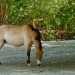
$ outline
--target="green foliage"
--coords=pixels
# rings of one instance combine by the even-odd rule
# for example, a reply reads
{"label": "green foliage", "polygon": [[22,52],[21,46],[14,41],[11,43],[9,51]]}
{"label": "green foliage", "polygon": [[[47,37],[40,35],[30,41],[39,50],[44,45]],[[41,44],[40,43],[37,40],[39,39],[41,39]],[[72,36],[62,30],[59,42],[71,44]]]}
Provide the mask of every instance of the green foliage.
{"label": "green foliage", "polygon": [[61,0],[45,0],[47,1],[43,0],[7,0],[8,8],[7,7],[8,13],[8,22],[13,24],[17,24],[26,22],[28,19],[28,21],[32,18],[39,18],[43,17],[44,19],[44,25],[46,25],[46,26],[54,23],[53,20],[55,18],[55,14],[56,14],[59,8],[59,4],[60,6],[60,7],[64,4],[64,0],[59,1]]}
{"label": "green foliage", "polygon": [[13,24],[21,24],[28,20],[28,18],[29,20],[31,16],[30,15],[32,6],[31,1],[32,0],[10,0],[12,1],[8,0],[8,22],[9,22]]}

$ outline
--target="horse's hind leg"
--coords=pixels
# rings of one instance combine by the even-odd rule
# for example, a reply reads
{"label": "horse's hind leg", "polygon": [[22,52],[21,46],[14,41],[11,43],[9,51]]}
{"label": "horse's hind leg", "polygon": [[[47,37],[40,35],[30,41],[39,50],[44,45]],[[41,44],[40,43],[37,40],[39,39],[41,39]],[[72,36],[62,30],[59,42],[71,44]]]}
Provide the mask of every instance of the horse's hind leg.
{"label": "horse's hind leg", "polygon": [[[0,50],[2,48],[4,44],[4,40],[0,40]],[[2,64],[1,61],[0,64]]]}
{"label": "horse's hind leg", "polygon": [[2,48],[4,44],[4,40],[0,40],[0,50]]}

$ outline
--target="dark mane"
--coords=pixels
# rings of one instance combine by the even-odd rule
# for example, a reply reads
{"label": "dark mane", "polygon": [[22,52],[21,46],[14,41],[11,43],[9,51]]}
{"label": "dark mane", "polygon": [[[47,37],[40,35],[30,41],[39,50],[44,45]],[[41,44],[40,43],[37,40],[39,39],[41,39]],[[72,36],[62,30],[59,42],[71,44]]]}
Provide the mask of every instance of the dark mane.
{"label": "dark mane", "polygon": [[29,26],[32,30],[33,31],[37,33],[36,41],[37,40],[39,40],[40,42],[41,38],[41,34],[38,28],[34,28],[32,24],[28,24]]}

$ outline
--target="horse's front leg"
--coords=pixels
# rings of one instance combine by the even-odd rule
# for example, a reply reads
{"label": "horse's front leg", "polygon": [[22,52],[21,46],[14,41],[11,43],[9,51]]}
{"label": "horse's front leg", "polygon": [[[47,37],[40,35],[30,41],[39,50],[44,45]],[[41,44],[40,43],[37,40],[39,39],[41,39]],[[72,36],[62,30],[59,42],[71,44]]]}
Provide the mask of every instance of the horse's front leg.
{"label": "horse's front leg", "polygon": [[27,64],[29,67],[30,63],[30,55],[32,43],[30,41],[27,45],[26,43],[27,55]]}
{"label": "horse's front leg", "polygon": [[38,65],[40,66],[43,55],[43,50],[42,46],[41,41],[36,41],[36,52],[37,64]]}
{"label": "horse's front leg", "polygon": [[30,56],[31,48],[28,48],[27,51],[27,64],[29,67],[30,63]]}

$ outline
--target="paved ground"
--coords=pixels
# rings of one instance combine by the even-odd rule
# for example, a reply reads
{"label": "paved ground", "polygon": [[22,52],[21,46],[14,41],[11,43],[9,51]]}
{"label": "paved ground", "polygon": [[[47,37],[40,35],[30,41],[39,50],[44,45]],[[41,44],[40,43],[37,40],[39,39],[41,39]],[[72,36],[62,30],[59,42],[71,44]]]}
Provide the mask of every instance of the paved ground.
{"label": "paved ground", "polygon": [[37,66],[36,63],[35,54],[35,50],[34,46],[32,49],[31,56],[32,63],[30,67],[26,65],[25,60],[26,62],[26,50],[25,52],[24,48],[19,48],[5,47],[0,50],[0,61],[4,64],[0,65],[0,75],[39,75],[37,74],[42,75],[75,75],[75,41],[73,40],[69,41],[71,40],[68,41],[49,41],[43,42],[44,52],[44,56],[42,61],[42,65],[41,66]]}

